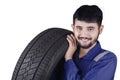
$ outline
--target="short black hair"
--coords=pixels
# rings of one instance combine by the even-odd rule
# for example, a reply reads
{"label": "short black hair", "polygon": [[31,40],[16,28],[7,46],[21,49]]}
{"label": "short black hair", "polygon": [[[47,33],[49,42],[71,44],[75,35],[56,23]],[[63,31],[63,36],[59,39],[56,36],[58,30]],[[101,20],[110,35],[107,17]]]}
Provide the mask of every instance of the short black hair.
{"label": "short black hair", "polygon": [[80,7],[76,10],[76,11],[73,16],[73,24],[75,24],[75,19],[81,20],[82,21],[91,22],[95,22],[99,25],[97,26],[101,26],[102,21],[103,17],[103,12],[102,11],[98,6],[94,5],[84,5]]}

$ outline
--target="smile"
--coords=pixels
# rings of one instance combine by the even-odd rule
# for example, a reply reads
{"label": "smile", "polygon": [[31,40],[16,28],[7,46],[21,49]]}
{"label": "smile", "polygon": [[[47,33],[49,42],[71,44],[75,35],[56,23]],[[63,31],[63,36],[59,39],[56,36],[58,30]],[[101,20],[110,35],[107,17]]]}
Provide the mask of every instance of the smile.
{"label": "smile", "polygon": [[82,37],[78,37],[79,40],[86,41],[91,40],[93,38]]}

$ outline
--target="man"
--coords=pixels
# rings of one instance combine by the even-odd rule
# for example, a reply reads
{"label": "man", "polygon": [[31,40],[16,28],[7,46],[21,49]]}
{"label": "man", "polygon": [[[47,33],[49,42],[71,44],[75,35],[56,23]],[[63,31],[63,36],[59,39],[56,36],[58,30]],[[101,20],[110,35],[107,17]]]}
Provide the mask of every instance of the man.
{"label": "man", "polygon": [[101,46],[98,40],[99,35],[102,33],[103,29],[104,26],[100,24],[102,24],[102,22],[103,14],[101,10],[98,6],[94,5],[84,5],[77,9],[73,16],[73,24],[71,25],[73,29],[74,34],[75,35],[71,34],[67,36],[67,40],[69,44],[68,50],[67,51],[65,55],[65,66],[64,64],[65,74],[66,80],[114,80],[114,76],[116,68],[117,60],[115,55],[111,52],[101,48]]}

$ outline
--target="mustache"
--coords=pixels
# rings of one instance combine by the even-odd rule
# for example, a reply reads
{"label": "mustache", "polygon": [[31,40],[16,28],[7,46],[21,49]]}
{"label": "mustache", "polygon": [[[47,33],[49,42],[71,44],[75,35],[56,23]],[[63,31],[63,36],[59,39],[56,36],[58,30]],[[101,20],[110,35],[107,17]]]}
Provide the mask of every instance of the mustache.
{"label": "mustache", "polygon": [[92,40],[92,38],[84,37],[78,37],[78,39],[85,39]]}

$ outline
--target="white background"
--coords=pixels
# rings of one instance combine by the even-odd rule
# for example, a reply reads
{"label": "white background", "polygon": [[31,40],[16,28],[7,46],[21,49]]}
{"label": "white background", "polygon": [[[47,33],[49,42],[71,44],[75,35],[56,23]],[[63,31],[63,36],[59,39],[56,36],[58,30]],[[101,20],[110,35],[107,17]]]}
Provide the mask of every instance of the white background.
{"label": "white background", "polygon": [[20,56],[22,52],[27,45],[37,34],[46,29],[54,27],[58,27],[67,29],[72,30],[70,26],[72,23],[72,16],[76,9],[83,4],[95,4],[99,6],[103,11],[104,15],[103,23],[105,27],[103,32],[100,36],[99,39],[103,48],[107,49],[114,52],[118,58],[118,64],[115,76],[115,80],[119,80],[120,78],[119,73],[120,75],[120,48],[119,50],[120,40],[119,36],[120,32],[119,29],[120,20],[119,22],[120,16],[120,14],[119,7],[120,9],[119,0],[0,0],[0,80],[11,80],[12,75],[13,71],[18,59]]}

